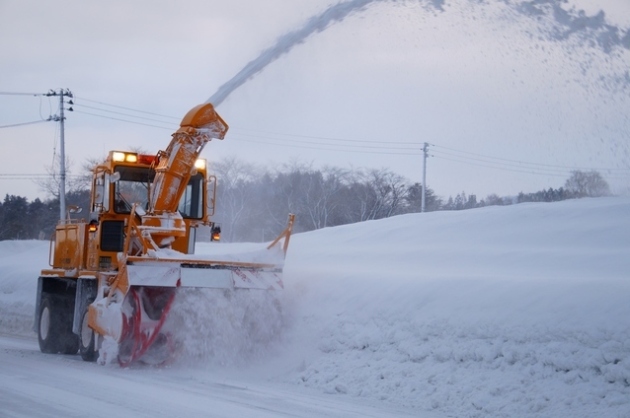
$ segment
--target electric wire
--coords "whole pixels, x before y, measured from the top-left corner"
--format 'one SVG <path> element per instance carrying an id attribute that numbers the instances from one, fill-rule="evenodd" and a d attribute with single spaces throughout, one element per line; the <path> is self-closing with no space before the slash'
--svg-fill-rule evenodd
<path id="1" fill-rule="evenodd" d="M 406 152 L 396 152 L 388 151 L 388 148 L 371 147 L 381 149 L 381 151 L 369 151 L 354 149 L 328 148 L 320 146 L 312 146 L 296 144 L 285 144 L 277 143 L 266 141 L 262 142 L 249 139 L 238 138 L 239 141 L 260 144 L 294 148 L 310 149 L 319 150 L 341 152 L 357 153 L 366 154 L 376 154 L 399 155 L 421 155 L 421 152 L 414 153 Z M 396 151 L 396 148 L 392 149 Z M 402 151 L 405 149 L 399 149 Z M 331 144 L 325 144 L 328 145 L 333 145 Z M 338 145 L 341 146 L 346 146 L 344 145 Z"/>
<path id="2" fill-rule="evenodd" d="M 239 141 L 278 147 L 365 154 L 404 155 L 415 156 L 422 155 L 421 142 L 403 141 L 384 141 L 366 140 L 284 133 L 241 128 L 231 130 L 232 138 Z M 566 177 L 568 170 L 597 170 L 609 173 L 625 173 L 629 170 L 609 168 L 587 168 L 575 166 L 566 166 L 522 161 L 476 153 L 439 145 L 431 144 L 434 157 L 459 163 L 503 171 L 546 176 Z M 93 106 L 83 105 L 84 107 L 99 111 L 111 113 L 131 118 L 146 120 L 161 123 L 169 123 L 160 120 L 101 108 Z M 163 129 L 173 129 L 148 123 L 79 111 L 79 112 L 93 116 Z M 82 99 L 94 103 L 147 114 L 174 119 L 178 118 L 87 99 Z M 296 140 L 296 138 L 303 138 L 308 140 Z"/>
<path id="3" fill-rule="evenodd" d="M 118 105 L 90 99 L 82 97 L 75 96 L 75 99 L 103 105 L 121 109 L 128 110 L 136 112 L 141 113 L 164 117 L 171 119 L 179 120 L 182 119 L 177 117 L 146 111 Z"/>
<path id="4" fill-rule="evenodd" d="M 11 96 L 37 96 L 44 95 L 39 93 L 34 93 L 16 92 L 0 92 L 0 95 Z"/>
<path id="5" fill-rule="evenodd" d="M 531 170 L 513 168 L 505 167 L 497 167 L 464 160 L 460 159 L 445 157 L 438 155 L 433 155 L 432 157 L 443 160 L 450 161 L 473 166 L 494 169 L 504 171 L 512 172 L 529 174 L 534 175 L 549 176 L 558 177 L 566 177 L 568 173 L 547 172 L 543 172 Z"/>
<path id="6" fill-rule="evenodd" d="M 582 169 L 582 167 L 547 164 L 543 163 L 535 163 L 490 156 L 462 150 L 434 144 L 429 144 L 433 147 L 438 148 L 437 153 L 440 148 L 462 154 L 470 155 L 481 158 L 477 159 L 470 157 L 466 157 L 477 161 L 494 160 L 501 162 L 520 165 L 527 165 L 536 167 L 540 167 L 558 169 L 567 169 L 571 170 Z M 592 170 L 611 170 L 628 171 L 628 169 L 602 168 L 601 167 L 593 167 Z M 448 154 L 446 151 L 442 153 Z"/>
<path id="7" fill-rule="evenodd" d="M 522 166 L 518 164 L 510 164 L 499 161 L 494 161 L 482 158 L 469 157 L 465 157 L 452 153 L 434 150 L 434 156 L 437 158 L 441 158 L 445 159 L 449 158 L 453 161 L 471 161 L 476 163 L 477 165 L 489 168 L 503 169 L 503 168 L 511 170 L 517 169 L 526 170 L 536 170 L 543 171 L 547 173 L 566 173 L 566 169 L 562 168 L 545 167 L 537 166 Z M 572 169 L 576 169 L 574 166 Z"/>
<path id="8" fill-rule="evenodd" d="M 438 154 L 436 155 L 432 155 L 432 157 L 443 160 L 474 166 L 509 172 L 513 172 L 541 176 L 561 177 L 566 178 L 570 173 L 570 171 L 593 171 L 593 168 L 581 167 L 574 167 L 570 170 L 537 168 L 533 167 L 514 167 L 503 165 L 494 165 L 490 163 L 473 159 L 463 159 L 453 155 L 446 154 L 442 155 Z M 607 171 L 608 169 L 595 170 L 605 172 L 607 178 L 622 179 L 627 179 L 630 175 L 630 169 L 623 172 L 613 172 Z"/>
<path id="9" fill-rule="evenodd" d="M 421 154 L 421 142 L 401 141 L 385 141 L 350 139 L 345 138 L 307 135 L 255 130 L 245 128 L 231 129 L 233 139 L 245 142 L 289 148 L 312 149 L 316 150 L 368 154 L 405 155 L 417 156 Z M 567 176 L 567 170 L 597 170 L 609 173 L 625 173 L 629 170 L 610 168 L 588 168 L 573 166 L 567 166 L 528 162 L 499 157 L 495 157 L 439 145 L 431 144 L 435 149 L 431 151 L 440 154 L 439 158 L 456 162 L 499 170 L 540 175 Z M 81 99 L 94 103 L 172 119 L 179 118 L 88 99 Z M 112 113 L 132 118 L 147 120 L 162 123 L 167 123 L 156 119 L 150 118 L 83 105 L 94 110 Z M 91 115 L 163 129 L 168 129 L 160 126 L 85 112 L 81 112 Z M 309 139 L 306 141 L 296 141 L 296 138 Z M 365 145 L 367 144 L 381 144 L 379 145 Z"/>
<path id="10" fill-rule="evenodd" d="M 7 180 L 15 180 L 38 179 L 49 179 L 57 177 L 53 174 L 41 173 L 0 173 L 0 179 Z M 79 179 L 85 177 L 81 175 L 75 175 L 67 174 L 66 177 L 67 178 Z"/>
<path id="11" fill-rule="evenodd" d="M 355 152 L 358 147 L 352 145 L 335 143 L 329 143 L 317 141 L 295 141 L 289 138 L 274 138 L 262 137 L 265 139 L 270 139 L 276 141 L 284 141 L 285 143 L 281 144 L 273 143 L 277 145 L 296 146 L 301 146 L 302 144 L 313 145 L 318 145 L 321 147 L 315 149 L 322 149 L 321 146 L 328 147 L 328 146 L 337 147 L 343 147 L 354 148 Z M 416 147 L 392 147 L 391 144 L 404 144 L 413 145 L 413 143 L 402 142 L 392 143 L 387 142 L 365 141 L 371 143 L 377 143 L 381 145 L 363 145 L 359 148 L 366 149 L 374 149 L 397 150 L 421 151 L 420 144 Z M 239 137 L 243 136 L 250 138 L 261 138 L 260 136 L 240 133 L 234 134 Z M 265 141 L 257 141 L 249 139 L 249 142 L 255 142 L 269 144 Z M 241 138 L 239 140 L 248 141 Z M 332 148 L 330 149 L 334 150 L 337 148 Z"/>
<path id="12" fill-rule="evenodd" d="M 376 153 L 368 149 L 379 149 L 385 151 L 380 153 L 386 153 L 397 155 L 402 155 L 403 153 L 394 151 L 418 151 L 420 148 L 413 148 L 414 145 L 419 147 L 421 144 L 417 142 L 390 142 L 339 138 L 289 134 L 284 133 L 257 131 L 245 129 L 233 129 L 232 138 L 245 142 L 260 143 L 267 145 L 281 146 L 286 147 L 308 149 L 328 150 L 345 152 Z M 149 118 L 124 112 L 115 111 L 94 106 L 75 104 L 75 112 L 108 119 L 163 129 L 173 130 L 175 128 L 167 128 L 158 125 L 89 112 L 78 110 L 76 108 L 84 107 L 99 112 L 105 112 L 132 118 L 145 120 L 167 124 L 171 123 L 152 118 Z M 344 150 L 337 147 L 353 147 L 349 144 L 380 144 L 379 146 L 369 145 L 361 145 L 352 149 Z M 295 141 L 295 137 L 310 139 L 319 139 L 328 142 L 314 141 Z M 140 110 L 109 104 L 105 105 L 140 112 Z M 152 112 L 142 112 L 144 113 L 164 117 L 169 116 L 159 114 Z M 396 147 L 392 148 L 392 145 L 408 145 L 412 147 Z M 242 133 L 238 131 L 247 131 L 257 133 L 255 134 Z M 291 141 L 291 143 L 279 143 L 274 141 Z M 276 136 L 285 136 L 290 138 L 279 138 Z M 331 142 L 343 142 L 348 144 L 340 144 Z M 105 102 L 99 102 L 87 99 L 98 104 Z M 256 139 L 246 139 L 242 137 L 251 138 Z M 266 135 L 259 135 L 264 132 Z M 275 137 L 267 135 L 275 135 Z"/>
<path id="13" fill-rule="evenodd" d="M 617 179 L 627 179 L 630 174 L 630 169 L 616 168 L 588 167 L 554 165 L 548 164 L 524 162 L 511 160 L 495 157 L 482 156 L 481 154 L 467 153 L 469 154 L 478 155 L 482 158 L 464 156 L 439 150 L 432 150 L 433 154 L 432 157 L 459 163 L 503 171 L 514 172 L 536 175 L 562 177 L 566 177 L 572 171 L 598 171 L 606 174 L 606 177 Z M 503 161 L 512 161 L 510 164 Z"/>
<path id="14" fill-rule="evenodd" d="M 146 120 L 162 123 L 168 123 L 154 118 L 150 118 L 148 117 L 131 115 L 127 113 L 112 110 L 104 109 L 103 109 L 96 107 L 82 104 L 78 105 L 78 106 L 94 110 L 120 115 Z M 76 103 L 74 106 L 77 107 Z"/>
<path id="15" fill-rule="evenodd" d="M 5 128 L 9 128 L 23 126 L 35 124 L 52 121 L 54 119 L 50 118 L 48 119 L 38 120 L 36 121 L 26 122 L 14 124 L 0 126 L 0 129 Z"/>
<path id="16" fill-rule="evenodd" d="M 306 135 L 274 132 L 253 130 L 245 128 L 240 128 L 240 130 L 253 132 L 259 136 L 261 133 L 270 135 L 287 136 L 292 138 L 299 137 L 297 138 L 319 139 L 326 140 L 343 142 L 360 143 L 377 143 L 384 144 L 384 141 L 372 140 L 366 140 L 350 139 L 335 137 L 327 137 Z M 406 145 L 411 145 L 422 146 L 422 142 L 413 142 L 403 141 L 399 142 L 395 141 L 389 141 L 385 144 Z"/>
<path id="17" fill-rule="evenodd" d="M 114 117 L 96 114 L 94 113 L 81 111 L 79 110 L 74 110 L 75 113 L 84 114 L 92 116 L 97 117 L 113 120 L 125 122 L 140 125 L 147 126 L 161 129 L 173 131 L 173 128 L 169 128 L 167 127 L 154 125 L 146 123 L 133 121 Z"/>
<path id="18" fill-rule="evenodd" d="M 244 128 L 232 129 L 232 138 L 238 141 L 279 147 L 366 154 L 404 155 L 413 156 L 422 155 L 422 143 L 411 141 L 386 141 L 307 135 L 255 130 Z M 435 144 L 431 144 L 432 157 L 457 163 L 503 171 L 545 176 L 566 177 L 568 170 L 596 170 L 606 172 L 608 176 L 623 176 L 630 175 L 630 169 L 569 166 L 530 162 L 486 155 Z M 76 96 L 74 107 L 90 109 L 94 111 L 123 116 L 129 119 L 74 109 L 76 113 L 165 130 L 173 131 L 172 122 L 111 109 L 83 104 L 82 101 L 113 108 L 174 120 L 181 118 Z M 26 125 L 48 121 L 42 120 L 27 123 L 2 126 L 0 128 Z M 0 92 L 0 94 L 23 95 L 39 95 L 37 94 Z M 170 127 L 157 125 L 157 124 L 170 125 Z M 154 122 L 158 124 L 147 123 L 143 121 Z M 301 138 L 307 140 L 295 140 Z"/>

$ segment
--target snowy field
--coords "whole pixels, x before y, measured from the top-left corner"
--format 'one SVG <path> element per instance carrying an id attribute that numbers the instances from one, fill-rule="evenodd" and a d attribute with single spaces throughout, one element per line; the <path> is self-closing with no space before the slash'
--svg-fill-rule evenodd
<path id="1" fill-rule="evenodd" d="M 81 362 L 78 356 L 53 356 L 40 354 L 31 328 L 38 271 L 47 265 L 49 242 L 31 241 L 0 242 L 0 416 L 55 416 L 55 412 L 75 411 L 73 416 L 179 416 L 168 411 L 178 410 L 182 416 L 287 416 L 548 417 L 630 417 L 630 198 L 600 198 L 409 215 L 294 235 L 285 267 L 285 291 L 272 296 L 260 293 L 188 290 L 177 301 L 171 324 L 185 341 L 181 359 L 166 368 L 135 367 L 128 369 Z M 66 395 L 55 398 L 53 412 L 41 413 L 53 395 L 39 387 L 59 384 L 52 375 L 64 380 L 57 390 Z M 216 244 L 198 244 L 199 253 L 211 253 Z M 113 408 L 108 395 L 119 399 L 109 415 L 100 412 L 100 407 Z M 150 403 L 137 408 L 132 398 Z M 75 389 L 80 401 L 70 398 Z"/>

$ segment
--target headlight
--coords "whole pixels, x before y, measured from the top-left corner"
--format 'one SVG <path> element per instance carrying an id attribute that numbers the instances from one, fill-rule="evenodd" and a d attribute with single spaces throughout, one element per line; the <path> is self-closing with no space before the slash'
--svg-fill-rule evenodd
<path id="1" fill-rule="evenodd" d="M 204 159 L 197 159 L 195 162 L 194 167 L 197 169 L 205 170 L 206 166 L 206 160 Z"/>

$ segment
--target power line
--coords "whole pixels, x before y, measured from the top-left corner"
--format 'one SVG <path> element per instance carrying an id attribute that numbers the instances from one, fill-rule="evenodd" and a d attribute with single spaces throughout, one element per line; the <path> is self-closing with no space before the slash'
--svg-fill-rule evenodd
<path id="1" fill-rule="evenodd" d="M 415 147 L 390 147 L 391 144 L 403 144 L 416 145 L 411 143 L 404 143 L 396 142 L 398 143 L 382 142 L 373 142 L 369 141 L 369 143 L 376 143 L 380 144 L 379 146 L 371 145 L 353 145 L 323 142 L 319 141 L 294 141 L 288 138 L 275 138 L 263 137 L 239 133 L 235 135 L 256 138 L 264 138 L 278 141 L 291 142 L 286 146 L 291 146 L 295 144 L 306 144 L 323 146 L 342 147 L 370 149 L 406 150 L 411 151 L 421 151 L 421 144 Z M 250 141 L 251 142 L 263 142 L 261 141 Z"/>
<path id="2" fill-rule="evenodd" d="M 115 111 L 87 105 L 80 104 L 76 104 L 73 106 L 77 107 L 77 106 L 86 108 L 99 111 L 104 112 L 120 115 L 136 118 L 146 120 L 162 123 L 171 123 L 169 122 L 164 122 L 161 120 L 146 117 L 142 116 L 131 115 L 127 113 Z"/>
<path id="3" fill-rule="evenodd" d="M 0 129 L 5 128 L 9 128 L 14 127 L 23 126 L 40 123 L 46 122 L 54 120 L 53 118 L 49 118 L 47 119 L 34 121 L 28 122 L 19 123 L 15 124 L 7 125 L 0 126 Z"/>
<path id="4" fill-rule="evenodd" d="M 292 137 L 294 138 L 281 138 L 270 136 L 249 134 L 236 132 L 231 137 L 240 141 L 276 146 L 307 149 L 328 150 L 344 152 L 377 153 L 368 151 L 369 149 L 378 150 L 385 150 L 377 152 L 383 154 L 404 155 L 409 153 L 406 151 L 415 151 L 419 152 L 421 144 L 414 142 L 389 142 L 351 139 L 288 134 L 282 133 L 257 131 L 245 129 L 245 131 L 256 132 L 262 132 L 271 135 Z M 123 116 L 133 119 L 139 119 L 162 123 L 170 124 L 170 122 L 165 122 L 160 120 L 102 108 L 94 106 L 75 104 L 75 108 L 81 106 L 85 108 L 92 109 L 99 112 L 105 112 Z M 98 117 L 146 126 L 164 129 L 174 130 L 174 128 L 168 128 L 158 125 L 89 112 L 75 110 L 76 112 Z M 295 142 L 294 137 L 314 139 L 319 139 L 323 141 L 303 141 Z M 135 111 L 140 110 L 109 104 L 105 105 Z M 392 145 L 409 145 L 413 147 L 392 147 Z M 158 114 L 151 112 L 142 112 L 164 117 L 168 116 Z M 379 146 L 367 145 L 355 145 L 358 144 L 380 144 Z M 330 141 L 337 142 L 344 142 L 349 144 L 330 143 Z M 87 99 L 98 104 L 105 103 Z M 344 150 L 338 147 L 342 147 L 353 148 Z M 245 139 L 241 137 L 255 138 L 253 139 Z"/>
<path id="5" fill-rule="evenodd" d="M 502 167 L 492 166 L 485 164 L 481 164 L 460 159 L 444 157 L 439 155 L 431 155 L 435 158 L 459 163 L 474 166 L 506 171 L 521 173 L 536 175 L 552 176 L 559 177 L 566 177 L 566 173 L 562 174 L 554 172 L 539 172 L 532 170 L 521 169 L 517 169 L 506 167 Z"/>
<path id="6" fill-rule="evenodd" d="M 383 141 L 350 139 L 344 138 L 283 133 L 240 128 L 231 130 L 233 139 L 240 141 L 279 147 L 366 154 L 407 155 L 422 155 L 422 143 L 406 141 Z M 540 163 L 534 163 L 480 154 L 443 146 L 430 144 L 437 148 L 435 157 L 455 162 L 499 170 L 530 174 L 563 177 L 567 175 L 567 170 L 584 170 L 584 168 L 573 166 L 564 166 Z M 147 120 L 159 123 L 171 123 L 155 119 L 111 110 L 93 106 L 83 105 L 83 107 L 137 119 Z M 87 112 L 80 112 L 92 116 L 163 129 L 174 129 L 153 124 Z M 93 100 L 89 99 L 84 100 L 121 109 L 175 119 L 179 119 L 174 117 Z M 589 168 L 610 172 L 618 169 L 598 168 Z M 315 140 L 301 141 L 296 141 L 295 138 L 303 138 Z"/>
<path id="7" fill-rule="evenodd" d="M 37 93 L 33 93 L 15 92 L 0 92 L 0 95 L 4 95 L 11 96 L 9 95 L 18 96 L 41 96 L 42 94 Z"/>
<path id="8" fill-rule="evenodd" d="M 566 178 L 569 172 L 558 169 L 550 169 L 530 167 L 513 167 L 505 165 L 494 165 L 488 163 L 484 164 L 477 162 L 473 159 L 467 160 L 457 156 L 453 158 L 446 157 L 438 154 L 432 156 L 435 158 L 459 163 L 474 166 L 486 168 L 503 171 L 521 173 L 542 176 L 561 177 Z M 622 179 L 630 177 L 630 170 L 626 170 L 626 172 L 607 173 L 607 178 Z M 582 171 L 590 171 L 595 169 L 589 168 L 573 167 L 573 170 Z M 606 171 L 609 169 L 597 170 L 600 171 Z"/>
<path id="9" fill-rule="evenodd" d="M 173 128 L 169 128 L 145 123 L 128 120 L 114 117 L 96 114 L 95 113 L 85 112 L 79 110 L 75 110 L 76 113 L 84 114 L 96 117 L 99 117 L 107 119 L 125 122 L 135 124 L 152 127 L 162 129 L 173 131 Z"/>
<path id="10" fill-rule="evenodd" d="M 235 140 L 279 147 L 310 149 L 323 151 L 346 152 L 369 154 L 409 155 L 422 155 L 422 143 L 406 141 L 389 141 L 365 140 L 264 131 L 241 128 L 232 130 L 232 136 Z M 476 153 L 433 144 L 435 154 L 430 156 L 459 163 L 498 170 L 530 174 L 563 177 L 567 175 L 566 170 L 584 170 L 584 168 L 573 166 L 565 166 L 522 161 Z M 170 125 L 172 122 L 94 106 L 79 104 L 85 108 L 100 112 L 124 116 L 128 119 L 77 110 L 77 113 L 113 120 L 172 131 L 175 127 L 167 127 L 135 120 L 136 119 Z M 104 106 L 175 120 L 180 118 L 172 116 L 80 97 L 80 100 Z M 589 168 L 589 170 L 598 170 L 621 175 L 629 172 L 629 170 L 609 168 Z M 295 141 L 296 138 L 310 139 L 306 141 Z M 24 95 L 29 93 L 14 93 Z M 20 124 L 6 126 L 19 126 Z"/>
<path id="11" fill-rule="evenodd" d="M 284 140 L 281 138 L 276 138 L 272 136 L 285 136 L 293 138 L 299 138 L 318 139 L 328 141 L 335 141 L 355 143 L 383 143 L 383 141 L 371 140 L 360 140 L 335 137 L 317 136 L 287 133 L 254 130 L 243 128 L 236 129 L 232 128 L 231 131 L 248 131 L 252 132 L 259 138 L 266 138 L 280 140 Z M 178 117 L 151 112 L 90 99 L 78 97 L 76 98 L 80 100 L 120 109 L 162 117 L 179 121 L 182 117 Z M 118 114 L 132 118 L 136 118 L 153 121 L 160 123 L 172 123 L 162 121 L 158 119 L 148 118 L 127 113 L 110 110 L 92 106 L 84 105 L 79 103 L 74 106 L 81 106 L 95 110 L 110 113 Z M 390 142 L 386 144 L 403 145 L 414 145 L 420 147 L 423 145 L 418 142 Z M 240 133 L 243 136 L 253 136 L 252 134 Z M 132 123 L 134 123 L 128 120 L 113 119 Z M 159 127 L 154 125 L 146 125 L 148 126 Z M 266 135 L 272 135 L 271 137 Z"/>
<path id="12" fill-rule="evenodd" d="M 285 133 L 281 133 L 265 131 L 260 131 L 241 128 L 239 130 L 250 131 L 256 133 L 261 133 L 265 134 L 303 138 L 316 139 L 345 142 L 360 143 L 384 143 L 384 141 L 372 140 L 366 140 L 350 139 L 334 137 L 327 137 L 306 135 Z M 403 141 L 405 142 L 388 141 L 387 144 L 406 145 L 414 145 L 420 147 L 422 147 L 423 144 L 419 142 L 411 142 Z"/>
<path id="13" fill-rule="evenodd" d="M 514 164 L 521 166 L 532 166 L 531 168 L 556 170 L 583 170 L 583 167 L 557 165 L 541 163 L 537 163 L 515 160 L 491 156 L 465 151 L 439 145 L 431 144 L 433 147 L 438 148 L 437 152 L 455 157 L 473 160 L 474 161 L 486 162 L 499 165 L 507 165 L 507 163 Z M 589 170 L 611 171 L 609 170 L 618 171 L 628 171 L 628 169 L 621 169 L 594 167 Z M 440 148 L 455 152 L 460 154 L 471 155 L 480 158 L 475 158 L 458 155 L 439 150 Z"/>
<path id="14" fill-rule="evenodd" d="M 29 173 L 13 173 L 15 174 L 7 173 L 0 174 L 0 180 L 29 180 L 48 179 L 55 178 L 57 175 L 40 173 L 41 174 Z M 86 177 L 86 175 L 67 175 L 68 178 L 79 179 Z"/>
<path id="15" fill-rule="evenodd" d="M 84 101 L 90 102 L 121 109 L 128 110 L 141 113 L 164 117 L 171 119 L 179 120 L 182 119 L 173 116 L 165 115 L 147 111 L 127 107 L 108 103 L 100 101 L 93 100 L 81 97 L 77 97 L 77 99 Z"/>
<path id="16" fill-rule="evenodd" d="M 305 142 L 285 144 L 287 143 L 280 143 L 265 141 L 259 141 L 248 139 L 237 138 L 239 141 L 248 142 L 259 144 L 293 148 L 311 149 L 325 151 L 346 152 L 368 154 L 406 155 L 420 155 L 420 149 L 404 149 L 381 147 L 362 147 L 366 148 L 380 149 L 380 151 L 368 151 L 360 149 L 357 146 L 352 149 L 330 148 L 330 146 L 335 146 L 335 144 L 321 144 L 318 146 L 314 146 L 300 145 Z M 391 152 L 396 150 L 404 151 L 407 150 L 419 151 L 415 153 L 407 151 L 405 152 Z M 339 144 L 338 147 L 350 147 L 347 145 Z"/>
<path id="17" fill-rule="evenodd" d="M 541 166 L 534 163 L 525 163 L 521 164 L 517 163 L 507 163 L 500 161 L 494 161 L 490 159 L 471 157 L 467 157 L 451 153 L 438 150 L 435 149 L 436 157 L 447 158 L 442 156 L 450 157 L 459 161 L 475 161 L 480 166 L 484 166 L 488 168 L 503 168 L 510 169 L 519 168 L 525 170 L 537 170 L 552 173 L 566 173 L 567 169 L 563 168 L 557 168 L 546 166 Z M 576 170 L 576 167 L 571 168 Z"/>

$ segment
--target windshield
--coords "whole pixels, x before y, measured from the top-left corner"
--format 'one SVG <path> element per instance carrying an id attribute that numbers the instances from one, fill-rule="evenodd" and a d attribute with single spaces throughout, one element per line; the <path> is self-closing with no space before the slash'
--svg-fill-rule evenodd
<path id="1" fill-rule="evenodd" d="M 116 213 L 130 213 L 134 203 L 144 209 L 148 209 L 149 195 L 149 188 L 155 177 L 155 171 L 147 168 L 137 167 L 119 166 L 115 168 L 115 172 L 120 173 L 120 178 L 115 184 L 114 193 L 115 209 Z M 199 219 L 203 218 L 203 175 L 197 174 L 191 177 L 186 189 L 179 202 L 178 210 L 184 218 Z"/>

